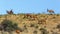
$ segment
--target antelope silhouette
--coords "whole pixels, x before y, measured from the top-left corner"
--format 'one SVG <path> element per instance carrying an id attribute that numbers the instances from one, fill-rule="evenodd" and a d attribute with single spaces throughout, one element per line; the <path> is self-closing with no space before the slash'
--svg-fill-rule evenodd
<path id="1" fill-rule="evenodd" d="M 13 14 L 13 11 L 11 10 L 6 12 L 8 13 L 6 14 Z"/>
<path id="2" fill-rule="evenodd" d="M 54 10 L 51 10 L 47 9 L 47 13 L 48 12 L 51 14 L 55 13 L 54 12 Z"/>

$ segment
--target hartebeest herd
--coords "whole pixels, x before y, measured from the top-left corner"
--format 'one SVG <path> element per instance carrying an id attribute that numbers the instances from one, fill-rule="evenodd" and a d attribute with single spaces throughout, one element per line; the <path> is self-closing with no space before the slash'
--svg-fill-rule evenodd
<path id="1" fill-rule="evenodd" d="M 47 12 L 50 12 L 48 13 L 53 14 L 54 12 L 54 10 L 48 10 L 47 8 Z M 13 14 L 13 11 L 11 10 L 6 12 L 8 13 L 6 14 Z M 26 14 L 26 15 L 32 17 L 28 14 Z"/>
<path id="2" fill-rule="evenodd" d="M 34 21 L 36 17 L 37 19 L 37 15 L 25 14 L 23 18 L 33 18 Z M 51 13 L 49 14 L 54 14 L 54 10 L 48 10 L 47 8 L 47 12 Z M 7 10 L 7 14 L 14 14 L 12 10 L 8 11 Z"/>

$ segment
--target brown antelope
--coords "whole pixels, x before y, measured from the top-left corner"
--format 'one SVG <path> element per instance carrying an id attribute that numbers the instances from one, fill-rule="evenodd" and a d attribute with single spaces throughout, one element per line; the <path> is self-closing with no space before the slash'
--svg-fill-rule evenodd
<path id="1" fill-rule="evenodd" d="M 47 12 L 50 12 L 48 13 L 53 14 L 54 12 L 54 10 L 48 10 L 47 8 Z"/>
<path id="2" fill-rule="evenodd" d="M 13 14 L 13 11 L 11 10 L 6 12 L 9 14 Z"/>

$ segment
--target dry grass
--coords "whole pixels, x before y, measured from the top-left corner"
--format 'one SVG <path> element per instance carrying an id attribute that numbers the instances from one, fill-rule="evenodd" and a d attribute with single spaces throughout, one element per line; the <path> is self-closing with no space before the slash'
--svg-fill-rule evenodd
<path id="1" fill-rule="evenodd" d="M 26 17 L 27 16 L 23 14 L 19 14 L 15 15 L 14 14 L 10 15 L 4 15 L 0 16 L 0 23 L 5 19 L 11 20 L 12 21 L 18 24 L 19 27 L 23 29 L 23 31 L 19 33 L 22 34 L 35 34 L 33 33 L 36 29 L 37 33 L 38 34 L 42 34 L 40 30 L 38 29 L 42 28 L 46 28 L 49 33 L 47 34 L 53 34 L 53 33 L 54 32 L 56 32 L 54 34 L 57 33 L 60 34 L 60 33 L 59 29 L 58 31 L 56 27 L 59 23 L 60 25 L 60 15 L 58 14 L 51 15 L 45 14 L 32 14 Z M 24 25 L 25 25 L 27 29 L 24 29 Z M 54 31 L 53 32 L 50 32 L 52 31 L 50 30 Z M 30 16 L 31 16 L 31 17 L 30 18 Z M 34 25 L 31 25 L 32 24 Z M 32 26 L 34 27 L 31 27 Z M 54 28 L 55 28 L 55 29 L 54 30 Z M 25 33 L 25 31 L 26 31 L 26 32 Z"/>

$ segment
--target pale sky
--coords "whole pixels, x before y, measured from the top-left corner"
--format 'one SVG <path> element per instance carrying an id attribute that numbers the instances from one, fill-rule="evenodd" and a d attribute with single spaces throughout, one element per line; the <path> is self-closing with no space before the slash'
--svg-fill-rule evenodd
<path id="1" fill-rule="evenodd" d="M 54 10 L 56 14 L 57 13 L 60 13 L 60 0 L 0 0 L 0 14 L 6 14 L 6 10 L 10 10 L 13 9 L 14 13 L 36 13 L 47 12 L 47 8 L 50 9 Z"/>

